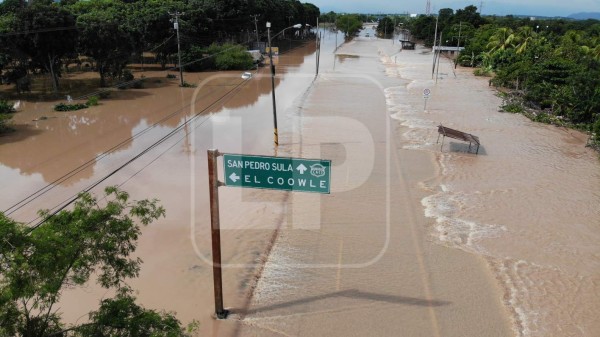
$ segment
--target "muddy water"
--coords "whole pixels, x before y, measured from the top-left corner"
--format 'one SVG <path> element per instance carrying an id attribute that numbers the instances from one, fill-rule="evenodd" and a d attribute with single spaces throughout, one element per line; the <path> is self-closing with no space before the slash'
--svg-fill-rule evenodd
<path id="1" fill-rule="evenodd" d="M 402 85 L 386 88 L 388 108 L 402 127 L 404 148 L 432 153 L 437 163 L 440 174 L 434 179 L 422 182 L 422 187 L 431 192 L 422 202 L 425 214 L 434 221 L 431 231 L 432 239 L 439 244 L 460 249 L 485 257 L 505 291 L 504 302 L 512 317 L 515 336 L 596 336 L 600 334 L 600 216 L 600 164 L 598 154 L 585 147 L 586 136 L 571 130 L 533 123 L 522 116 L 497 112 L 501 101 L 488 86 L 487 79 L 473 78 L 470 69 L 454 69 L 447 60 L 442 60 L 437 85 L 431 75 L 432 55 L 422 48 L 415 51 L 404 51 L 396 57 L 382 57 L 389 76 L 401 79 Z M 442 145 L 437 143 L 437 126 L 441 124 L 479 136 L 482 144 L 478 155 L 468 152 L 468 144 L 446 138 Z M 431 97 L 425 105 L 422 93 L 425 88 L 431 89 Z"/>
<path id="2" fill-rule="evenodd" d="M 186 82 L 196 84 L 197 88 L 178 88 L 178 80 L 166 79 L 166 72 L 146 71 L 144 89 L 115 90 L 98 106 L 74 112 L 56 112 L 51 109 L 56 102 L 23 102 L 22 108 L 14 117 L 16 132 L 0 138 L 0 208 L 20 221 L 36 223 L 36 210 L 57 207 L 81 190 L 109 175 L 92 193 L 101 194 L 103 186 L 118 185 L 131 193 L 133 199 L 158 198 L 167 211 L 167 216 L 145 228 L 140 239 L 137 253 L 144 261 L 139 278 L 128 282 L 136 289 L 139 300 L 147 307 L 177 312 L 177 317 L 185 323 L 195 320 L 200 322 L 201 335 L 228 335 L 226 327 L 213 322 L 212 269 L 206 261 L 210 258 L 210 245 L 206 150 L 213 147 L 225 152 L 274 155 L 271 86 L 268 68 L 261 69 L 248 81 L 243 80 L 240 72 L 185 74 Z M 221 217 L 223 232 L 223 261 L 234 266 L 224 271 L 225 306 L 236 308 L 244 308 L 255 275 L 258 271 L 283 211 L 281 202 L 288 196 L 285 192 L 261 193 L 261 203 L 256 202 L 256 192 L 221 188 Z M 290 126 L 285 114 L 311 85 L 315 70 L 314 43 L 310 43 L 277 58 L 278 75 L 275 81 L 281 130 Z M 85 321 L 90 310 L 96 307 L 99 299 L 111 295 L 92 283 L 81 289 L 66 292 L 58 308 L 69 323 Z M 157 141 L 175 131 L 174 135 L 125 168 L 111 175 L 113 171 Z M 38 190 L 47 191 L 27 203 L 17 203 Z M 189 124 L 179 130 L 178 126 L 191 120 Z"/>

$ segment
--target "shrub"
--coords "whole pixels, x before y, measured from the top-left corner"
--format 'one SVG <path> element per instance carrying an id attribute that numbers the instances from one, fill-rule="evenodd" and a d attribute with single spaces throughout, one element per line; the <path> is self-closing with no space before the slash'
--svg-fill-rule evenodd
<path id="1" fill-rule="evenodd" d="M 4 100 L 0 100 L 0 132 L 4 131 L 9 130 L 8 124 L 12 116 L 11 114 L 15 112 L 13 105 Z"/>
<path id="2" fill-rule="evenodd" d="M 478 68 L 474 70 L 474 75 L 477 76 L 491 77 L 491 72 L 489 69 L 485 68 Z"/>
<path id="3" fill-rule="evenodd" d="M 596 121 L 593 125 L 592 127 L 592 131 L 594 134 L 593 140 L 598 144 L 600 144 L 600 116 L 599 116 Z"/>
<path id="4" fill-rule="evenodd" d="M 253 59 L 251 55 L 247 52 L 246 48 L 240 45 L 224 44 L 222 47 L 223 51 L 215 56 L 215 60 L 216 66 L 218 70 L 247 70 L 253 68 Z"/>
<path id="5" fill-rule="evenodd" d="M 522 113 L 525 111 L 524 110 L 523 106 L 519 103 L 511 102 L 512 103 L 508 103 L 501 106 L 502 110 L 511 113 Z"/>
<path id="6" fill-rule="evenodd" d="M 137 89 L 142 89 L 143 87 L 143 81 L 145 80 L 141 79 L 136 81 L 131 85 L 132 88 Z"/>
<path id="7" fill-rule="evenodd" d="M 134 76 L 130 70 L 126 69 L 122 71 L 120 78 L 123 81 L 128 82 L 134 80 L 135 77 Z"/>
<path id="8" fill-rule="evenodd" d="M 102 91 L 99 93 L 99 97 L 102 99 L 105 99 L 110 97 L 110 91 Z"/>
<path id="9" fill-rule="evenodd" d="M 55 111 L 73 111 L 88 108 L 88 104 L 84 103 L 84 104 L 79 103 L 73 104 L 58 103 L 60 104 L 55 105 L 54 108 Z"/>
<path id="10" fill-rule="evenodd" d="M 189 72 L 196 72 L 205 71 L 213 69 L 216 69 L 214 57 L 204 58 L 209 55 L 211 46 L 208 49 L 203 47 L 197 46 L 191 46 L 190 48 L 182 53 L 182 64 L 184 64 L 183 69 Z M 177 78 L 174 74 L 172 78 Z"/>
<path id="11" fill-rule="evenodd" d="M 177 77 L 176 75 L 172 74 L 167 74 L 166 78 L 169 79 L 176 79 Z"/>
<path id="12" fill-rule="evenodd" d="M 5 100 L 0 100 L 0 114 L 5 114 L 14 113 L 15 111 L 12 104 L 11 104 Z"/>
<path id="13" fill-rule="evenodd" d="M 184 81 L 183 85 L 180 85 L 180 87 L 190 88 L 194 88 L 197 86 L 193 84 L 191 84 L 189 83 Z"/>
<path id="14" fill-rule="evenodd" d="M 99 97 L 97 96 L 93 96 L 89 97 L 86 103 L 89 106 L 97 106 L 99 103 Z"/>
<path id="15" fill-rule="evenodd" d="M 231 44 L 227 43 L 222 45 L 213 44 L 207 48 L 203 48 L 199 46 L 191 46 L 182 56 L 182 63 L 187 64 L 183 68 L 187 71 L 222 70 L 245 70 L 252 69 L 254 64 L 253 58 L 247 51 L 245 47 L 241 45 Z"/>

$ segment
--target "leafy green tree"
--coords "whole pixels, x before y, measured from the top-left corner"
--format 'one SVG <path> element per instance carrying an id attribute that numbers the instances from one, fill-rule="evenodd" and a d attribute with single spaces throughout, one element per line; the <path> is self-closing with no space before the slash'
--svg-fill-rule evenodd
<path id="1" fill-rule="evenodd" d="M 455 14 L 453 18 L 453 23 L 458 23 L 462 22 L 464 23 L 468 23 L 474 27 L 477 28 L 485 24 L 486 24 L 486 20 L 482 18 L 476 6 L 471 5 L 462 9 L 458 9 Z"/>
<path id="2" fill-rule="evenodd" d="M 336 21 L 337 15 L 335 12 L 331 11 L 330 12 L 323 14 L 321 14 L 320 18 L 320 22 L 327 23 L 335 23 Z"/>
<path id="3" fill-rule="evenodd" d="M 435 17 L 431 15 L 420 15 L 414 19 L 409 22 L 409 27 L 412 37 L 418 40 L 422 40 L 425 46 L 432 47 L 433 43 L 436 21 Z"/>
<path id="4" fill-rule="evenodd" d="M 0 236 L 3 240 L 0 251 L 0 336 L 37 337 L 59 335 L 65 329 L 55 308 L 64 288 L 84 285 L 93 275 L 103 288 L 116 288 L 122 294 L 115 299 L 103 302 L 99 311 L 91 315 L 91 324 L 103 332 L 107 326 L 117 325 L 125 331 L 125 326 L 119 325 L 120 320 L 126 320 L 140 312 L 139 307 L 133 306 L 124 279 L 138 276 L 142 259 L 132 257 L 137 245 L 136 241 L 141 233 L 139 222 L 146 225 L 164 215 L 165 211 L 155 200 L 130 201 L 128 193 L 109 186 L 105 191 L 107 200 L 102 207 L 99 201 L 88 193 L 81 194 L 70 211 L 64 210 L 52 215 L 47 211 L 39 212 L 44 220 L 43 224 L 35 228 L 16 222 L 0 213 Z M 148 327 L 154 329 L 157 318 L 137 321 L 135 325 L 129 324 L 134 330 Z M 128 316 L 112 316 L 109 311 L 115 306 L 128 309 L 132 314 Z M 174 325 L 171 317 L 161 315 L 159 321 L 166 320 L 169 332 Z M 126 334 L 114 334 L 121 336 L 143 336 L 130 331 Z"/>
<path id="5" fill-rule="evenodd" d="M 336 27 L 346 35 L 346 37 L 354 36 L 362 28 L 363 22 L 359 19 L 357 15 L 349 14 L 344 15 L 337 16 L 336 23 Z"/>
<path id="6" fill-rule="evenodd" d="M 506 50 L 514 47 L 515 43 L 514 44 L 515 35 L 512 29 L 506 27 L 502 27 L 497 29 L 494 34 L 490 37 L 489 42 L 487 46 L 489 52 L 493 52 Z"/>
<path id="7" fill-rule="evenodd" d="M 317 18 L 321 17 L 320 16 L 320 12 L 319 8 L 315 5 L 311 3 L 303 3 L 304 9 L 304 13 L 306 17 L 306 23 L 310 24 L 311 26 L 315 26 L 317 22 Z"/>
<path id="8" fill-rule="evenodd" d="M 120 291 L 115 298 L 102 300 L 100 307 L 97 311 L 92 312 L 89 316 L 91 324 L 86 324 L 75 329 L 77 336 L 113 337 L 118 336 L 126 337 L 133 336 L 152 336 L 181 337 L 185 335 L 181 327 L 180 323 L 173 314 L 146 309 L 135 303 L 136 298 L 131 295 L 132 291 L 126 288 Z"/>
<path id="9" fill-rule="evenodd" d="M 134 42 L 134 35 L 130 27 L 125 24 L 126 20 L 124 4 L 102 9 L 94 9 L 84 14 L 79 15 L 77 19 L 77 26 L 80 33 L 79 37 L 79 49 L 82 54 L 90 56 L 95 60 L 97 70 L 100 76 L 100 86 L 105 88 L 107 77 L 118 78 L 127 64 L 131 55 L 136 49 L 138 42 Z"/>
<path id="10" fill-rule="evenodd" d="M 376 30 L 379 35 L 385 38 L 391 34 L 393 34 L 395 28 L 393 19 L 388 16 L 387 16 L 383 18 L 379 21 L 379 22 Z"/>
<path id="11" fill-rule="evenodd" d="M 50 74 L 54 91 L 58 93 L 59 85 L 60 70 L 62 65 L 62 58 L 66 55 L 74 52 L 77 39 L 77 33 L 75 29 L 75 17 L 65 9 L 51 5 L 33 4 L 20 11 L 17 11 L 15 31 L 22 32 L 31 32 L 24 34 L 19 34 L 14 36 L 12 42 L 20 52 L 25 54 L 30 66 L 34 68 L 40 67 L 46 72 Z"/>

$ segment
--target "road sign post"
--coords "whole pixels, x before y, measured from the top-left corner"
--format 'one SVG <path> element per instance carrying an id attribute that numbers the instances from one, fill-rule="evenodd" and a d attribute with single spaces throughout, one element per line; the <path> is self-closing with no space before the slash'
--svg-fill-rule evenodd
<path id="1" fill-rule="evenodd" d="M 217 157 L 221 154 L 216 150 L 212 149 L 207 151 L 208 157 L 209 192 L 210 198 L 211 228 L 212 253 L 213 261 L 213 281 L 214 287 L 215 313 L 218 319 L 224 319 L 227 317 L 228 311 L 224 309 L 223 304 L 222 274 L 221 267 L 221 254 L 220 231 L 219 206 L 218 187 L 222 185 L 218 180 Z"/>
<path id="2" fill-rule="evenodd" d="M 424 106 L 424 113 L 426 110 L 427 102 L 430 97 L 431 92 L 430 89 L 426 88 L 423 90 Z"/>
<path id="3" fill-rule="evenodd" d="M 207 150 L 208 160 L 209 192 L 210 200 L 211 228 L 215 309 L 216 318 L 225 319 L 229 312 L 223 308 L 223 295 L 221 261 L 220 225 L 218 187 L 223 186 L 231 186 L 235 187 L 269 189 L 330 194 L 331 160 L 263 156 L 234 154 L 222 154 L 216 149 Z M 224 175 L 225 183 L 218 181 L 217 157 L 223 156 Z"/>

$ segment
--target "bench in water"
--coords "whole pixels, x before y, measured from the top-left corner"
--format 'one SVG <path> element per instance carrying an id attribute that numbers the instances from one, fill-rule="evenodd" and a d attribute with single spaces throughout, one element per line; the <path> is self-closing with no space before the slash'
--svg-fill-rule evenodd
<path id="1" fill-rule="evenodd" d="M 436 143 L 439 143 L 439 139 L 440 135 L 443 135 L 442 144 L 440 150 L 443 148 L 443 144 L 445 137 L 448 137 L 459 140 L 469 143 L 469 152 L 473 144 L 477 145 L 476 150 L 476 154 L 478 154 L 480 143 L 479 139 L 477 136 L 457 130 L 446 127 L 441 124 L 438 127 L 438 138 Z"/>

